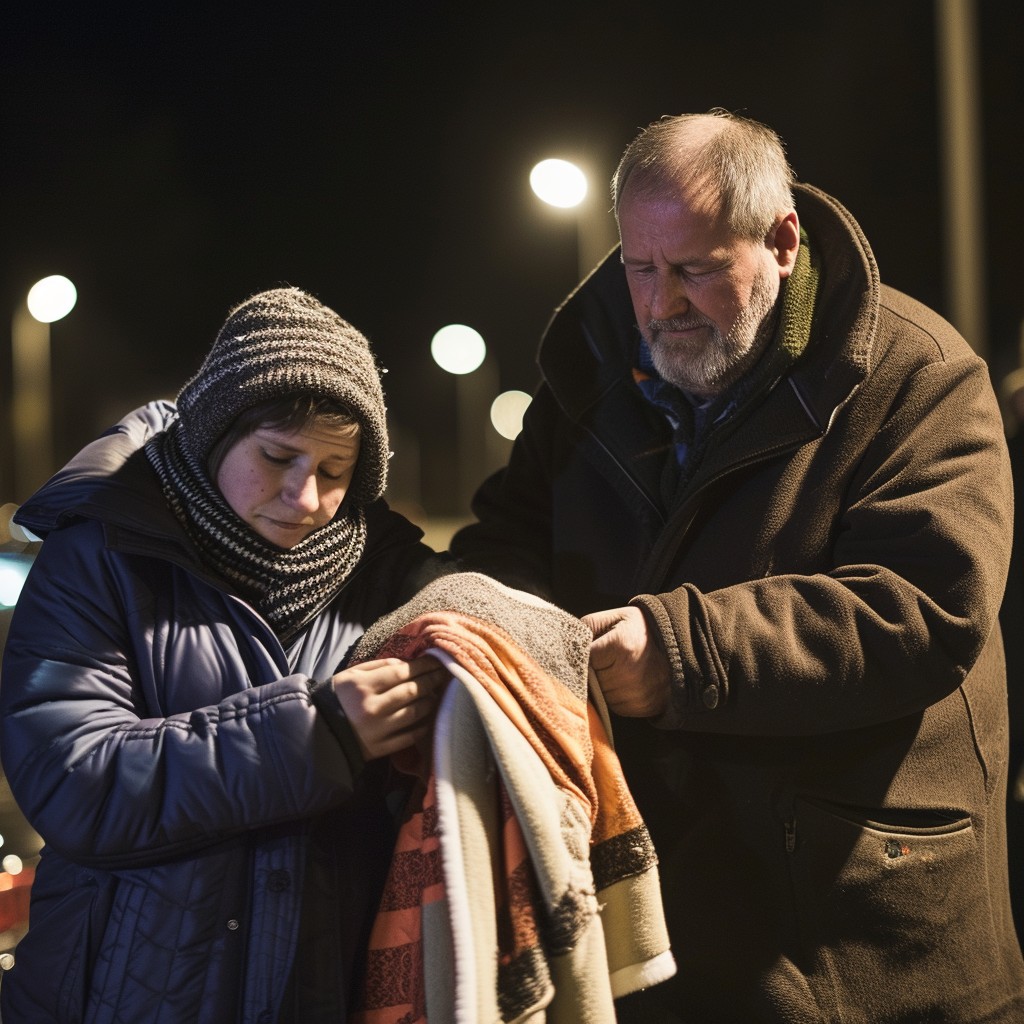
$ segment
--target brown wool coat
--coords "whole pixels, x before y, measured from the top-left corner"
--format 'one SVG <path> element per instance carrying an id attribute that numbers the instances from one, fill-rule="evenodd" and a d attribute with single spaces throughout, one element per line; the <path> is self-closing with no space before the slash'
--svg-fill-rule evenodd
<path id="1" fill-rule="evenodd" d="M 667 504 L 658 488 L 666 427 L 636 391 L 629 374 L 632 313 L 616 252 L 557 311 L 540 350 L 544 378 L 508 467 L 483 485 L 474 504 L 480 521 L 457 535 L 451 548 L 469 564 L 544 594 L 578 614 L 635 602 L 644 608 L 674 667 L 674 710 L 660 723 L 615 719 L 615 741 L 633 793 L 655 840 L 678 976 L 620 1007 L 622 1021 L 744 1022 L 1024 1021 L 1024 965 L 1010 918 L 1004 828 L 1007 740 L 1005 671 L 997 620 L 1011 544 L 1011 479 L 1002 428 L 986 365 L 944 319 L 880 282 L 872 253 L 856 222 L 836 200 L 802 185 L 796 205 L 822 273 L 808 348 L 786 377 L 717 427 L 692 478 Z"/>

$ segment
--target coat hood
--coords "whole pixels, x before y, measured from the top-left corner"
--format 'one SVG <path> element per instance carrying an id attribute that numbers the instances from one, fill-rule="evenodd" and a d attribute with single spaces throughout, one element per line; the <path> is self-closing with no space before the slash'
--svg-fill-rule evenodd
<path id="1" fill-rule="evenodd" d="M 58 527 L 76 518 L 89 518 L 159 536 L 182 533 L 164 498 L 157 479 L 142 449 L 146 442 L 176 419 L 175 407 L 167 401 L 155 401 L 133 411 L 84 448 L 23 504 L 14 517 L 17 523 L 42 538 Z"/>

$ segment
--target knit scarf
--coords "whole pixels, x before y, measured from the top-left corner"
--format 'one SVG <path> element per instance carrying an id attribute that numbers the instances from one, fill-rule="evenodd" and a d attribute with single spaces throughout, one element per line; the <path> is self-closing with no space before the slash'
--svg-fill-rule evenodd
<path id="1" fill-rule="evenodd" d="M 366 542 L 365 514 L 361 506 L 352 506 L 290 549 L 282 549 L 263 539 L 235 514 L 200 466 L 181 444 L 177 422 L 145 444 L 146 455 L 159 477 L 167 503 L 197 548 L 203 562 L 253 604 L 267 620 L 283 644 L 290 641 L 310 616 L 338 592 L 361 558 Z"/>

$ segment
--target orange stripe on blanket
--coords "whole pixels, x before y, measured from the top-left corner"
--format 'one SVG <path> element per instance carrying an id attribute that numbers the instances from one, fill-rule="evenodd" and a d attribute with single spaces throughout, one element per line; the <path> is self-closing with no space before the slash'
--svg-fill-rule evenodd
<path id="1" fill-rule="evenodd" d="M 350 1017 L 354 1024 L 427 1024 L 421 924 L 424 906 L 444 898 L 445 889 L 441 865 L 437 827 L 435 777 L 431 774 L 425 788 L 418 786 L 401 827 L 381 903 L 371 934 L 363 992 Z M 522 830 L 504 786 L 498 786 L 502 817 L 501 865 L 493 878 L 497 920 L 498 963 L 506 967 L 538 950 L 541 942 L 537 919 L 538 889 Z"/>
<path id="2" fill-rule="evenodd" d="M 409 808 L 400 828 L 380 907 L 371 934 L 362 996 L 350 1018 L 357 1024 L 417 1024 L 426 1020 L 421 926 L 423 907 L 444 898 L 444 886 L 440 855 L 434 780 L 432 775 L 425 786 L 417 786 L 410 798 Z"/>
<path id="3" fill-rule="evenodd" d="M 625 781 L 618 757 L 612 746 L 600 716 L 592 704 L 587 704 L 593 748 L 592 772 L 600 799 L 601 812 L 595 821 L 591 841 L 596 844 L 613 837 L 628 833 L 643 825 L 643 821 Z"/>
<path id="4" fill-rule="evenodd" d="M 557 784 L 573 793 L 587 809 L 593 823 L 597 815 L 598 795 L 590 774 L 593 752 L 585 706 L 587 702 L 571 692 L 562 682 L 552 683 L 550 677 L 502 628 L 470 616 L 448 611 L 424 614 L 394 634 L 375 656 L 411 658 L 434 646 L 452 656 L 482 684 L 503 712 L 530 743 Z"/>

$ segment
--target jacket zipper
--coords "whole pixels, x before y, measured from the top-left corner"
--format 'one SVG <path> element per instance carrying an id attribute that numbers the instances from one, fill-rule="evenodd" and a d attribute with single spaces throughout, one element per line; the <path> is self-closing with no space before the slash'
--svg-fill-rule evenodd
<path id="1" fill-rule="evenodd" d="M 665 523 L 660 539 L 654 545 L 642 571 L 637 577 L 637 581 L 646 581 L 645 591 L 654 591 L 663 586 L 675 557 L 687 535 L 700 507 L 699 498 L 713 486 L 733 473 L 757 464 L 799 446 L 799 442 L 758 451 L 726 467 L 705 481 L 693 492 L 686 499 Z"/>
<path id="2" fill-rule="evenodd" d="M 636 478 L 590 427 L 584 426 L 584 430 L 632 485 L 662 522 L 661 542 L 656 542 L 643 569 L 635 578 L 639 588 L 642 581 L 649 581 L 641 589 L 653 591 L 660 588 L 669 571 L 670 565 L 686 537 L 699 508 L 698 498 L 710 487 L 730 474 L 800 446 L 804 442 L 798 441 L 755 452 L 723 469 L 699 486 L 672 515 L 666 517 L 659 506 L 648 494 Z M 800 403 L 804 413 L 819 432 L 823 429 L 797 384 L 791 377 L 787 377 L 788 384 Z M 677 522 L 679 527 L 674 531 L 667 529 Z M 684 512 L 689 506 L 689 512 L 684 517 Z"/>

